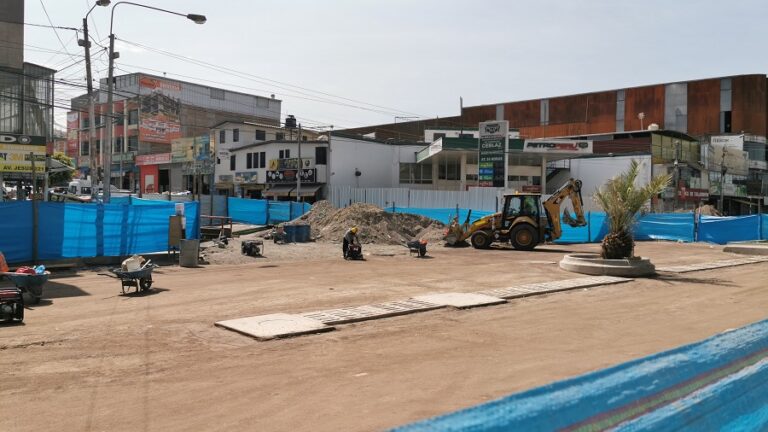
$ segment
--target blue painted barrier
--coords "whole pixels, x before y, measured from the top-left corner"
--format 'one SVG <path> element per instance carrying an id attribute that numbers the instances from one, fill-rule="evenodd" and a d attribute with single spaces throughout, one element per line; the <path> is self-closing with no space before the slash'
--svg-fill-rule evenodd
<path id="1" fill-rule="evenodd" d="M 637 222 L 634 229 L 634 235 L 636 240 L 667 240 L 676 241 L 693 242 L 695 234 L 694 213 L 673 213 L 671 214 L 647 214 L 640 217 Z"/>
<path id="2" fill-rule="evenodd" d="M 394 429 L 398 432 L 451 431 L 540 431 L 559 430 L 592 431 L 609 429 L 623 431 L 650 430 L 722 430 L 761 431 L 768 427 L 768 321 L 762 321 L 703 341 L 513 395 L 463 410 Z"/>
<path id="3" fill-rule="evenodd" d="M 117 256 L 164 251 L 168 249 L 169 216 L 175 215 L 175 202 L 160 202 L 156 204 L 135 205 L 115 204 L 87 204 L 38 202 L 38 259 L 47 260 L 104 256 Z M 0 202 L 0 228 L 3 234 L 0 238 L 0 248 L 9 263 L 32 261 L 32 202 Z M 184 202 L 186 219 L 185 236 L 189 239 L 199 239 L 199 202 Z"/>
<path id="4" fill-rule="evenodd" d="M 456 209 L 442 208 L 421 208 L 399 207 L 388 207 L 383 210 L 389 212 L 413 214 L 430 218 L 441 222 L 445 224 L 449 224 L 457 214 Z M 470 216 L 470 223 L 472 223 L 483 217 L 494 213 L 495 212 L 486 211 L 472 210 Z M 469 209 L 459 209 L 459 223 L 464 223 L 469 212 Z"/>
<path id="5" fill-rule="evenodd" d="M 750 215 L 752 216 L 724 217 L 701 216 L 699 225 L 698 240 L 701 241 L 723 244 L 734 241 L 742 241 L 757 240 L 761 238 L 761 230 L 760 226 L 761 220 L 766 215 Z"/>
<path id="6" fill-rule="evenodd" d="M 273 201 L 253 199 L 234 198 L 230 197 L 228 200 L 229 215 L 233 221 L 259 225 L 274 224 L 287 222 L 299 217 L 311 209 L 311 205 L 307 203 L 301 203 L 285 201 Z"/>

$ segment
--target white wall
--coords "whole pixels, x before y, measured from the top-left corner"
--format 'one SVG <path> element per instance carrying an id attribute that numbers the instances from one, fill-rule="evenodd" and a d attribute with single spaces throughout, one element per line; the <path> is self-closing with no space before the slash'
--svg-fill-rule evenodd
<path id="1" fill-rule="evenodd" d="M 600 187 L 604 186 L 608 180 L 622 173 L 627 170 L 632 160 L 637 160 L 640 164 L 640 172 L 636 184 L 639 186 L 647 184 L 650 180 L 651 176 L 651 155 L 641 155 L 639 156 L 629 156 L 571 159 L 571 177 L 582 181 L 582 195 L 585 207 L 585 210 L 592 210 L 597 211 L 601 210 L 595 204 L 593 198 L 594 192 Z"/>

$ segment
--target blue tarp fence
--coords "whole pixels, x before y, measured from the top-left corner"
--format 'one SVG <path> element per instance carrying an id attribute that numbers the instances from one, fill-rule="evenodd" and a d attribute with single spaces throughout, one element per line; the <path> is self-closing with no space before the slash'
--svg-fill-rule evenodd
<path id="1" fill-rule="evenodd" d="M 664 240 L 689 242 L 700 241 L 724 244 L 733 241 L 743 241 L 768 239 L 768 214 L 734 217 L 720 217 L 704 216 L 697 222 L 694 213 L 655 213 L 642 215 L 638 220 L 634 228 L 635 240 Z M 562 223 L 562 237 L 555 243 L 589 243 L 600 242 L 608 232 L 608 223 L 604 212 L 586 212 L 587 226 L 573 228 Z M 448 224 L 456 214 L 456 209 L 441 208 L 435 209 L 419 208 L 389 207 L 385 211 L 422 215 Z M 470 223 L 493 212 L 472 210 Z M 468 209 L 459 209 L 459 222 L 463 223 L 469 211 Z"/>
<path id="2" fill-rule="evenodd" d="M 10 263 L 28 262 L 33 260 L 33 208 L 37 205 L 38 225 L 37 260 L 53 260 L 67 258 L 83 258 L 101 256 L 117 256 L 164 251 L 168 249 L 169 216 L 175 215 L 175 202 L 140 200 L 132 197 L 127 203 L 93 204 L 38 202 L 34 203 L 30 201 L 0 203 L 0 250 Z M 200 208 L 197 202 L 183 203 L 186 220 L 185 235 L 187 239 L 199 239 L 199 220 Z"/>
<path id="3" fill-rule="evenodd" d="M 442 416 L 398 428 L 395 432 L 452 431 L 538 431 L 561 430 L 610 430 L 627 431 L 650 430 L 699 430 L 762 431 L 768 428 L 768 347 L 768 321 L 762 321 L 736 330 L 723 333 L 703 341 L 520 393 Z"/>
<path id="4" fill-rule="evenodd" d="M 302 203 L 283 201 L 277 201 L 236 198 L 230 197 L 228 200 L 229 215 L 233 221 L 259 225 L 275 224 L 290 221 L 302 215 L 310 210 L 311 205 L 307 203 Z"/>

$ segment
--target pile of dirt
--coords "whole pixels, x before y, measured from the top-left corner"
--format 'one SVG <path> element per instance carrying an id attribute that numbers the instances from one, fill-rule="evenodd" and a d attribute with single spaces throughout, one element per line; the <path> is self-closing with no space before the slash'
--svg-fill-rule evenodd
<path id="1" fill-rule="evenodd" d="M 431 242 L 436 242 L 442 239 L 445 227 L 443 223 L 423 216 L 401 213 L 389 213 L 374 205 L 357 203 L 345 208 L 337 209 L 326 201 L 319 201 L 313 205 L 311 210 L 306 214 L 289 223 L 294 224 L 311 224 L 311 236 L 318 241 L 331 241 L 340 242 L 348 229 L 354 226 L 359 228 L 358 236 L 362 243 L 393 244 L 401 244 L 412 239 L 425 239 Z"/>

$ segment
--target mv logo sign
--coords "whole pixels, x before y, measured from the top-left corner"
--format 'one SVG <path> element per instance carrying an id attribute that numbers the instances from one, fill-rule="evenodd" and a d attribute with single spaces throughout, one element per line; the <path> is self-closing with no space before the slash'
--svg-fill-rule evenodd
<path id="1" fill-rule="evenodd" d="M 494 135 L 498 134 L 501 129 L 501 125 L 498 123 L 487 123 L 485 124 L 484 125 L 484 134 L 490 135 Z"/>
<path id="2" fill-rule="evenodd" d="M 14 135 L 0 134 L 0 144 L 32 144 L 32 138 L 26 135 Z"/>

